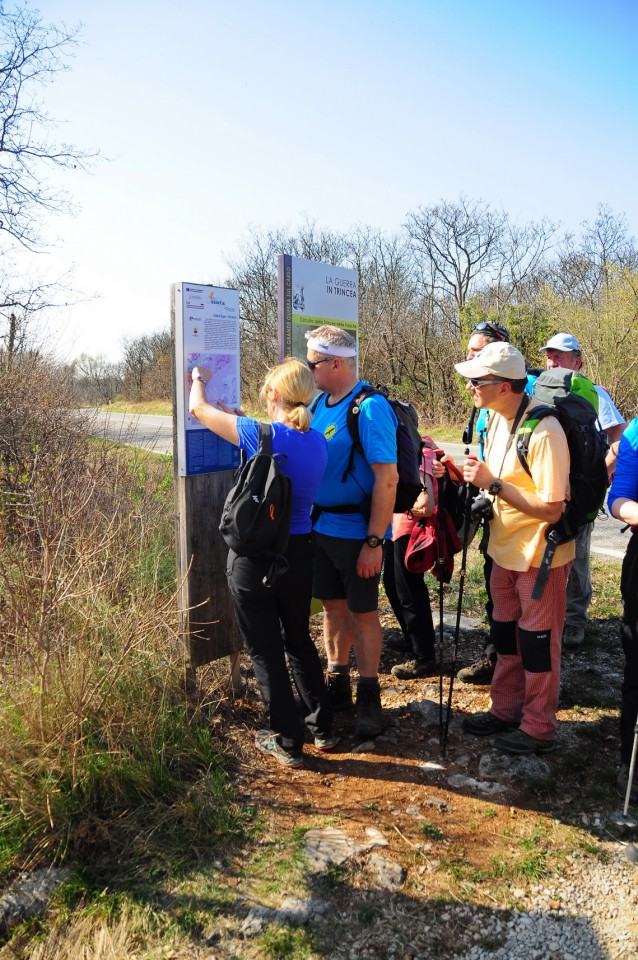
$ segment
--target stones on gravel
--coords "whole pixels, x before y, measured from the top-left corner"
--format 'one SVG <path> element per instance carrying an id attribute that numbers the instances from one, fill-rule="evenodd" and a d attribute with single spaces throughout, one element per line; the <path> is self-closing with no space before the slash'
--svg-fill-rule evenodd
<path id="1" fill-rule="evenodd" d="M 486 779 L 511 779 L 532 778 L 542 780 L 547 780 L 551 778 L 552 772 L 551 767 L 546 761 L 535 755 L 518 757 L 501 754 L 494 750 L 481 756 L 478 767 L 479 777 Z"/>
<path id="2" fill-rule="evenodd" d="M 310 871 L 316 873 L 326 870 L 330 865 L 338 865 L 343 863 L 348 859 L 358 854 L 367 852 L 375 847 L 388 845 L 388 841 L 380 831 L 373 828 L 366 829 L 367 842 L 357 843 L 342 830 L 332 827 L 310 829 L 305 835 L 304 855 L 308 861 Z"/>
<path id="3" fill-rule="evenodd" d="M 30 874 L 21 874 L 7 889 L 0 900 L 0 932 L 4 933 L 12 926 L 21 921 L 34 917 L 40 917 L 44 915 L 50 900 L 62 884 L 70 880 L 72 874 L 68 869 L 51 867 L 37 870 Z"/>
<path id="4" fill-rule="evenodd" d="M 400 889 L 404 882 L 406 877 L 406 871 L 401 865 L 374 852 L 370 858 L 368 864 L 368 872 L 378 887 L 389 892 L 395 892 Z"/>
<path id="5" fill-rule="evenodd" d="M 465 776 L 461 774 L 455 774 L 447 778 L 447 783 L 455 789 L 469 788 L 480 792 L 486 795 L 496 795 L 505 792 L 505 787 L 497 782 L 487 781 L 479 781 L 474 778 Z"/>
<path id="6" fill-rule="evenodd" d="M 311 898 L 303 899 L 291 897 L 284 900 L 280 908 L 272 908 L 258 904 L 252 906 L 242 924 L 240 932 L 244 938 L 251 938 L 261 933 L 269 926 L 273 924 L 302 925 L 317 921 L 331 909 L 329 905 Z"/>

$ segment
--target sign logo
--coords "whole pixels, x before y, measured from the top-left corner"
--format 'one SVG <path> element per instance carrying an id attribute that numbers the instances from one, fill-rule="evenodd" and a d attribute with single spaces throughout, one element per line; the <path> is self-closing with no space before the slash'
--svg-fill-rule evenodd
<path id="1" fill-rule="evenodd" d="M 334 436 L 336 432 L 336 424 L 331 424 L 325 429 L 324 434 L 326 440 L 330 440 Z"/>

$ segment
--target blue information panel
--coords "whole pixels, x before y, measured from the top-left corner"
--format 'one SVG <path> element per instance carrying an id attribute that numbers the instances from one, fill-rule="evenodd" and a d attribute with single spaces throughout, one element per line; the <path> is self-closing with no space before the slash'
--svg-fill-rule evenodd
<path id="1" fill-rule="evenodd" d="M 194 366 L 207 367 L 213 375 L 206 386 L 206 397 L 209 403 L 215 404 L 219 401 L 231 409 L 240 408 L 239 337 L 239 292 L 231 289 L 191 283 L 179 283 L 172 286 L 172 307 L 174 319 L 178 475 L 183 476 L 233 470 L 239 465 L 240 453 L 237 447 L 218 437 L 188 413 L 188 402 L 192 380 L 191 373 Z"/>

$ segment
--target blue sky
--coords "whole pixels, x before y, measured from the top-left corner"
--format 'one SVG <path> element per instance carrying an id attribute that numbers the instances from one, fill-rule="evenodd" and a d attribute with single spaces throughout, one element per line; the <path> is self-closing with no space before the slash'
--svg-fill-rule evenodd
<path id="1" fill-rule="evenodd" d="M 227 264 L 250 225 L 295 227 L 305 216 L 330 229 L 346 229 L 360 222 L 389 231 L 399 229 L 409 209 L 465 194 L 501 206 L 520 221 L 550 217 L 573 231 L 603 203 L 626 215 L 631 231 L 638 236 L 637 30 L 638 6 L 635 2 L 486 2 L 418 0 L 325 2 L 184 0 L 172 2 L 45 0 L 37 5 L 46 21 L 82 24 L 82 42 L 70 69 L 45 92 L 50 114 L 64 121 L 59 137 L 84 147 L 98 148 L 105 157 L 88 177 L 78 172 L 63 179 L 81 207 L 76 219 L 58 218 L 49 228 L 54 248 L 39 261 L 49 277 L 74 264 L 74 287 L 100 298 L 65 311 L 51 323 L 59 332 L 51 341 L 59 355 L 102 354 L 118 359 L 122 338 L 167 326 L 170 283 L 179 280 L 222 283 L 228 275 Z"/>

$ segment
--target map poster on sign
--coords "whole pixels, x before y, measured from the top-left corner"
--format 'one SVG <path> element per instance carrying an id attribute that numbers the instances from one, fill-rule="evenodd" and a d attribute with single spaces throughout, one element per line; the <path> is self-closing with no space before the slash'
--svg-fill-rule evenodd
<path id="1" fill-rule="evenodd" d="M 291 355 L 305 361 L 307 344 L 305 332 L 328 323 L 347 330 L 356 338 L 358 334 L 358 271 L 283 254 L 278 257 L 278 300 L 279 346 L 280 359 Z"/>
<path id="2" fill-rule="evenodd" d="M 239 302 L 239 292 L 233 289 L 190 283 L 176 283 L 171 288 L 175 336 L 175 366 L 178 476 L 234 470 L 239 464 L 239 448 L 218 437 L 187 412 L 191 385 L 191 371 L 195 365 L 206 366 L 214 374 L 206 387 L 206 398 L 212 405 L 219 401 L 232 409 L 240 407 Z"/>

